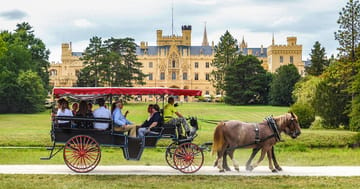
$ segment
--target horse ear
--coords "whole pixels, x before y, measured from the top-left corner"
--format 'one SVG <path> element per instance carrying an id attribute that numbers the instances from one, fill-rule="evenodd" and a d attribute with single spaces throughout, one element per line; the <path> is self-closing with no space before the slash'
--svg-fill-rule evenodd
<path id="1" fill-rule="evenodd" d="M 293 119 L 294 117 L 295 119 L 295 116 L 293 112 L 290 112 L 290 113 Z"/>

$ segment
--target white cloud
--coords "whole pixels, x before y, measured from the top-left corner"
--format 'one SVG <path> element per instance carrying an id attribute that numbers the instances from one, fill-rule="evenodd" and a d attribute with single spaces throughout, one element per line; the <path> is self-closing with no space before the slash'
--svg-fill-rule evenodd
<path id="1" fill-rule="evenodd" d="M 80 28 L 86 28 L 93 27 L 96 25 L 92 23 L 86 19 L 77 19 L 73 21 L 73 25 Z"/>
<path id="2" fill-rule="evenodd" d="M 181 35 L 180 25 L 191 24 L 193 28 L 192 43 L 197 46 L 202 40 L 204 21 L 207 21 L 208 40 L 218 42 L 220 36 L 228 29 L 239 40 L 244 36 L 250 47 L 259 47 L 262 43 L 265 47 L 271 43 L 271 36 L 274 31 L 277 43 L 286 43 L 286 36 L 297 35 L 299 43 L 303 44 L 304 58 L 318 39 L 325 47 L 328 54 L 336 53 L 336 48 L 338 44 L 334 39 L 333 33 L 338 27 L 336 21 L 338 13 L 348 0 L 294 0 L 288 1 L 281 0 L 174 0 L 174 14 L 175 34 Z M 95 35 L 105 38 L 112 37 L 131 37 L 138 41 L 149 41 L 149 44 L 156 44 L 156 29 L 162 29 L 165 36 L 171 33 L 171 0 L 158 0 L 154 1 L 144 0 L 108 0 L 99 2 L 98 0 L 81 0 L 43 1 L 14 0 L 1 4 L 0 13 L 18 9 L 27 14 L 22 20 L 30 23 L 35 31 L 36 36 L 42 39 L 51 51 L 50 60 L 60 61 L 60 43 L 72 41 L 74 51 L 82 51 L 87 45 L 88 39 Z M 20 20 L 5 20 L 2 16 L 0 30 L 7 30 L 12 31 Z"/>

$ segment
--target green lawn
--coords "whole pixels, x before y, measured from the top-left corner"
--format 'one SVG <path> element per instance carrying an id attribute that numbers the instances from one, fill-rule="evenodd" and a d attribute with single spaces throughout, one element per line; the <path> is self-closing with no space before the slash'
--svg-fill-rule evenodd
<path id="1" fill-rule="evenodd" d="M 301 136 L 294 140 L 286 136 L 282 138 L 286 141 L 277 144 L 276 148 L 278 159 L 282 165 L 359 165 L 360 159 L 360 150 L 347 148 L 348 145 L 354 143 L 357 133 L 341 130 L 303 130 Z M 21 146 L 43 147 L 51 145 L 49 133 L 50 127 L 50 114 L 48 110 L 47 112 L 35 114 L 4 114 L 0 115 L 0 146 L 10 146 L 14 147 Z M 287 107 L 257 106 L 231 106 L 223 104 L 201 103 L 185 103 L 177 107 L 179 111 L 186 115 L 196 116 L 200 119 L 210 119 L 223 120 L 234 119 L 252 122 L 260 122 L 265 117 L 269 115 L 280 115 L 286 113 L 288 109 Z M 117 148 L 110 148 L 102 147 L 103 157 L 101 161 L 102 165 L 117 164 L 160 165 L 165 165 L 164 158 L 164 148 L 172 142 L 169 140 L 161 140 L 156 149 L 146 149 L 140 162 L 128 161 L 124 160 L 121 150 Z M 45 156 L 49 153 L 44 149 L 0 149 L 0 164 L 62 164 L 63 162 L 61 153 L 53 159 L 49 161 L 40 161 L 39 157 Z M 130 110 L 129 119 L 139 124 L 147 117 L 146 110 L 147 104 L 127 104 L 123 110 Z M 199 135 L 193 142 L 197 144 L 212 141 L 213 131 L 216 125 L 199 121 L 200 127 Z M 236 156 L 244 165 L 250 153 L 250 150 L 237 150 Z M 215 157 L 211 156 L 209 152 L 205 152 L 205 164 L 211 165 Z M 268 164 L 265 160 L 263 165 Z"/>
<path id="2" fill-rule="evenodd" d="M 358 188 L 360 181 L 359 177 L 300 177 L 278 176 L 256 177 L 222 176 L 198 176 L 194 175 L 176 176 L 166 176 L 162 175 L 158 176 L 123 176 L 119 175 L 115 176 L 108 176 L 100 175 L 96 176 L 76 175 L 0 175 L 0 188 L 30 188 L 85 188 L 89 189 L 94 188 L 180 188 L 184 189 L 201 188 L 247 188 L 251 189 L 266 188 L 274 189 L 285 188 L 308 188 L 341 189 Z"/>

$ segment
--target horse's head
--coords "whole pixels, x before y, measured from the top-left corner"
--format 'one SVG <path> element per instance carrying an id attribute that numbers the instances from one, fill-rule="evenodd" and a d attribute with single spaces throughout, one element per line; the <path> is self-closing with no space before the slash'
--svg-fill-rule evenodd
<path id="1" fill-rule="evenodd" d="M 300 125 L 298 121 L 298 117 L 292 112 L 288 113 L 283 116 L 281 116 L 281 125 L 279 124 L 281 130 L 294 139 L 298 137 L 301 133 Z"/>

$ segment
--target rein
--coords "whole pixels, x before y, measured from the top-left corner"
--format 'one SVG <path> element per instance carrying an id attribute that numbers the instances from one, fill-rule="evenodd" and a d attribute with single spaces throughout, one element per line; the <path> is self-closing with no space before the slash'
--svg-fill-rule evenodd
<path id="1" fill-rule="evenodd" d="M 280 135 L 279 130 L 278 132 L 276 121 L 272 118 L 274 117 L 270 116 L 264 119 L 267 121 L 268 125 L 273 132 L 273 134 L 261 139 L 259 137 L 259 129 L 258 124 L 255 124 L 255 141 L 251 143 L 234 147 L 230 147 L 226 149 L 226 151 L 230 151 L 236 149 L 242 148 L 256 144 L 258 144 L 264 142 L 269 139 L 275 137 L 276 139 L 276 141 L 282 141 Z"/>

